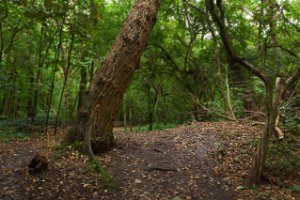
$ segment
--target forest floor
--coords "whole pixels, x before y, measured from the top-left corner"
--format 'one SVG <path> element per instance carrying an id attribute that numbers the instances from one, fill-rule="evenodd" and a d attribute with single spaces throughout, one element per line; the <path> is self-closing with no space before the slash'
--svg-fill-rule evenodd
<path id="1" fill-rule="evenodd" d="M 71 147 L 61 147 L 59 143 L 67 129 L 62 129 L 58 135 L 52 136 L 33 137 L 21 140 L 12 140 L 0 143 L 0 200 L 14 199 L 18 200 L 25 199 L 108 199 L 124 200 L 135 199 L 140 200 L 153 199 L 168 199 L 172 200 L 189 199 L 225 200 L 242 199 L 246 200 L 257 199 L 286 199 L 293 200 L 300 199 L 300 193 L 291 189 L 300 186 L 300 172 L 284 175 L 277 171 L 266 169 L 268 180 L 263 182 L 258 188 L 250 188 L 246 186 L 245 181 L 251 165 L 252 152 L 256 145 L 255 140 L 261 131 L 261 127 L 251 125 L 247 123 L 223 122 L 200 122 L 187 125 L 182 125 L 176 128 L 157 131 L 133 133 L 123 133 L 116 129 L 115 134 L 116 146 L 111 151 L 97 156 L 97 160 L 108 173 L 97 174 L 88 162 L 87 158 L 76 151 Z M 44 172 L 32 175 L 28 173 L 28 166 L 33 156 L 37 152 L 46 156 L 49 162 L 49 170 Z"/>

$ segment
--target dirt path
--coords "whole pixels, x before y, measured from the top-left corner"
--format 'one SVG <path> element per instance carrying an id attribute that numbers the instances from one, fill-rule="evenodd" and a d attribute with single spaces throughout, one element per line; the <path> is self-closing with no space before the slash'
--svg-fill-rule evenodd
<path id="1" fill-rule="evenodd" d="M 0 200 L 43 199 L 84 199 L 149 200 L 177 200 L 181 199 L 206 200 L 265 199 L 260 197 L 261 192 L 264 196 L 266 191 L 270 191 L 270 195 L 276 194 L 274 199 L 297 199 L 298 196 L 288 190 L 269 185 L 262 186 L 257 190 L 248 189 L 243 186 L 246 174 L 251 163 L 251 141 L 258 130 L 245 124 L 228 123 L 195 123 L 191 125 L 185 125 L 172 129 L 142 133 L 115 133 L 116 147 L 110 151 L 96 158 L 106 170 L 110 172 L 118 186 L 118 190 L 101 189 L 101 183 L 98 177 L 88 166 L 86 157 L 73 150 L 54 148 L 59 142 L 63 135 L 49 138 L 44 137 L 19 141 L 13 141 L 7 144 L 0 143 Z M 49 160 L 49 171 L 35 175 L 29 175 L 27 166 L 31 158 L 37 152 L 46 155 Z"/>
<path id="2" fill-rule="evenodd" d="M 212 199 L 219 200 L 234 199 L 235 194 L 232 190 L 222 188 L 223 183 L 220 178 L 213 174 L 212 170 L 215 166 L 215 163 L 212 152 L 216 151 L 216 140 L 215 133 L 209 132 L 199 134 L 196 129 L 187 126 L 183 126 L 177 129 L 172 129 L 167 131 L 153 132 L 146 134 L 129 134 L 125 136 L 122 134 L 116 134 L 117 141 L 126 141 L 126 143 L 118 144 L 119 148 L 118 147 L 112 155 L 112 169 L 115 170 L 115 175 L 117 179 L 122 185 L 122 191 L 117 195 L 118 199 L 155 199 L 171 199 L 175 197 L 179 197 L 183 199 Z"/>

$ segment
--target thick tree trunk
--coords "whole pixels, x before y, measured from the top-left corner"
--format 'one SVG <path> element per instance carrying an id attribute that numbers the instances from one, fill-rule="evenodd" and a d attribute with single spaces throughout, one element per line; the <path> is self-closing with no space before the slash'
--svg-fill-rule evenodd
<path id="1" fill-rule="evenodd" d="M 159 5 L 159 0 L 150 0 L 146 1 L 142 0 L 136 0 L 120 32 L 107 57 L 104 61 L 101 68 L 97 71 L 91 84 L 87 95 L 78 113 L 78 120 L 76 125 L 72 127 L 66 139 L 67 143 L 72 137 L 75 132 L 75 140 L 84 137 L 83 151 L 90 156 L 93 156 L 93 151 L 97 153 L 111 148 L 113 144 L 113 135 L 112 131 L 113 127 L 113 122 L 115 119 L 121 103 L 122 98 L 133 75 L 139 64 L 142 53 L 147 43 L 148 36 L 152 28 L 156 21 L 156 15 Z"/>

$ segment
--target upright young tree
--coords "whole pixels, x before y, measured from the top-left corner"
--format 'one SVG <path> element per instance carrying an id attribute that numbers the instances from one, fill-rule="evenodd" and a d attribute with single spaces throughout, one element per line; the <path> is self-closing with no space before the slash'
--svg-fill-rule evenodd
<path id="1" fill-rule="evenodd" d="M 101 67 L 96 73 L 78 113 L 77 123 L 72 127 L 65 141 L 72 141 L 72 139 L 82 139 L 84 138 L 83 149 L 89 156 L 93 156 L 93 151 L 97 152 L 110 149 L 113 143 L 113 135 L 112 131 L 113 127 L 113 122 L 115 119 L 118 111 L 121 104 L 122 98 L 133 75 L 139 64 L 142 53 L 147 43 L 148 36 L 152 29 L 156 21 L 156 17 L 160 2 L 159 0 L 150 0 L 146 1 L 142 0 L 136 0 L 129 14 L 122 27 L 120 32 L 107 57 L 103 62 Z"/>
<path id="2" fill-rule="evenodd" d="M 218 0 L 215 4 L 213 0 L 206 0 L 206 5 L 215 23 L 219 29 L 221 39 L 222 39 L 225 48 L 231 61 L 237 63 L 246 69 L 255 76 L 259 78 L 264 84 L 265 88 L 265 113 L 266 115 L 264 131 L 262 134 L 260 143 L 254 156 L 252 168 L 249 175 L 249 184 L 257 184 L 260 180 L 265 166 L 265 162 L 267 157 L 268 149 L 270 138 L 273 132 L 278 128 L 276 120 L 278 117 L 278 113 L 279 107 L 282 101 L 284 96 L 289 88 L 293 86 L 300 78 L 300 69 L 298 66 L 294 73 L 284 80 L 283 78 L 279 76 L 275 77 L 271 74 L 269 74 L 265 71 L 257 67 L 253 64 L 239 55 L 232 44 L 226 25 L 225 20 L 225 8 L 222 3 L 222 0 Z"/>

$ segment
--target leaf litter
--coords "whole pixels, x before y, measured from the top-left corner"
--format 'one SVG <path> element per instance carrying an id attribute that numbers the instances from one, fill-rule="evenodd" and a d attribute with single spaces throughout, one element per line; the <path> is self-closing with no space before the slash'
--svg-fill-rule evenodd
<path id="1" fill-rule="evenodd" d="M 114 181 L 118 184 L 118 188 L 113 190 L 101 187 L 102 183 L 97 175 L 88 166 L 88 158 L 73 150 L 58 151 L 50 147 L 57 146 L 67 130 L 62 130 L 60 135 L 22 140 L 14 140 L 9 143 L 0 143 L 0 199 L 117 199 L 160 199 L 189 199 L 193 200 L 202 199 L 212 200 L 253 199 L 300 199 L 300 195 L 296 190 L 300 184 L 299 179 L 289 176 L 276 177 L 271 171 L 267 173 L 270 180 L 280 180 L 284 185 L 274 184 L 274 182 L 263 182 L 258 188 L 248 188 L 245 183 L 251 164 L 252 153 L 256 146 L 252 141 L 259 136 L 262 127 L 254 127 L 247 123 L 225 122 L 196 122 L 189 125 L 182 125 L 176 128 L 157 131 L 133 133 L 124 133 L 117 129 L 114 134 L 117 145 L 110 151 L 97 156 L 97 160 L 112 177 Z M 41 174 L 29 175 L 27 166 L 35 152 L 47 156 L 49 164 L 49 169 Z M 292 186 L 296 189 L 290 190 Z"/>

